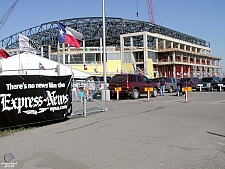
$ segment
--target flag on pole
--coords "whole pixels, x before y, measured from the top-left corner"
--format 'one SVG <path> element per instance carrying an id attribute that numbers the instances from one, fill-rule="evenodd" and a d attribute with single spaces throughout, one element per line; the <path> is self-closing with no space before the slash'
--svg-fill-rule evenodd
<path id="1" fill-rule="evenodd" d="M 78 48 L 80 48 L 81 41 L 83 37 L 84 36 L 80 33 L 69 27 L 65 26 L 62 24 L 58 22 L 58 41 L 62 43 L 69 44 L 71 46 Z"/>
<path id="2" fill-rule="evenodd" d="M 40 70 L 44 70 L 45 68 L 39 61 L 39 68 Z"/>
<path id="3" fill-rule="evenodd" d="M 9 53 L 7 53 L 4 49 L 0 47 L 0 57 L 5 58 L 6 58 L 10 57 Z"/>
<path id="4" fill-rule="evenodd" d="M 28 51 L 35 52 L 39 51 L 39 52 L 41 51 L 41 47 L 29 38 L 19 33 L 19 47 L 20 51 Z"/>

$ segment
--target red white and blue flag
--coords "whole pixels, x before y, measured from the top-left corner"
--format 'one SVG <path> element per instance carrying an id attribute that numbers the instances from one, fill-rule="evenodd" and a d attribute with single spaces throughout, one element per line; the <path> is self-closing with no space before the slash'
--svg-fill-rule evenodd
<path id="1" fill-rule="evenodd" d="M 2 57 L 3 58 L 7 58 L 11 56 L 4 50 L 4 49 L 0 47 L 0 59 Z"/>
<path id="2" fill-rule="evenodd" d="M 45 70 L 45 68 L 39 61 L 39 69 L 41 70 Z"/>
<path id="3" fill-rule="evenodd" d="M 80 33 L 69 27 L 65 26 L 62 24 L 58 22 L 58 41 L 62 43 L 69 44 L 71 46 L 78 48 L 80 48 L 81 40 L 83 39 L 83 35 Z"/>

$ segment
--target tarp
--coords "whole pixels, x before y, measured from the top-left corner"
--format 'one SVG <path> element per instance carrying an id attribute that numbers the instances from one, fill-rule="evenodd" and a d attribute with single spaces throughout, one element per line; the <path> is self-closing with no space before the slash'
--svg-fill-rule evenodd
<path id="1" fill-rule="evenodd" d="M 72 112 L 72 103 L 71 88 L 72 80 L 71 76 L 53 76 L 31 75 L 22 75 L 20 76 L 17 75 L 13 76 L 0 76 L 0 128 L 4 128 L 24 125 L 37 123 L 59 119 L 62 119 L 68 115 Z"/>

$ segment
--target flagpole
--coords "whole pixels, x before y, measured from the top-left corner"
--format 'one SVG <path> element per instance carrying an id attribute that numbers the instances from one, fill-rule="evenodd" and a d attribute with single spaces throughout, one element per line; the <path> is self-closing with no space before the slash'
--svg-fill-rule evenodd
<path id="1" fill-rule="evenodd" d="M 18 33 L 19 45 L 19 66 L 18 75 L 20 75 L 20 35 Z"/>
<path id="2" fill-rule="evenodd" d="M 60 45 L 59 44 L 59 40 L 58 42 L 57 47 L 58 51 L 57 49 L 58 62 L 58 76 L 60 76 L 60 60 L 59 49 Z"/>
<path id="3" fill-rule="evenodd" d="M 105 94 L 104 92 L 105 96 L 105 111 L 107 110 L 106 103 L 106 52 L 105 48 L 106 49 L 105 34 L 105 7 L 104 0 L 102 0 L 102 9 L 103 25 L 103 65 L 104 81 L 104 88 Z"/>

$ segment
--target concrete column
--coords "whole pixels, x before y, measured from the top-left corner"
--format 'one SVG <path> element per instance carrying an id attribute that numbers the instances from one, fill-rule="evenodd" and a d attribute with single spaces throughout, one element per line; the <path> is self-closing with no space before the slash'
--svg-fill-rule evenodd
<path id="1" fill-rule="evenodd" d="M 186 50 L 186 45 L 184 45 L 184 50 Z"/>
<path id="2" fill-rule="evenodd" d="M 166 40 L 163 40 L 163 49 L 166 49 Z"/>
<path id="3" fill-rule="evenodd" d="M 188 63 L 190 63 L 190 55 L 188 55 Z"/>
<path id="4" fill-rule="evenodd" d="M 158 38 L 156 38 L 156 50 L 160 49 L 159 48 L 158 43 Z"/>
<path id="5" fill-rule="evenodd" d="M 191 66 L 189 66 L 188 69 L 188 77 L 192 77 L 194 76 L 190 74 L 190 70 Z"/>
<path id="6" fill-rule="evenodd" d="M 120 48 L 121 62 L 121 71 L 124 71 L 124 38 L 121 34 L 120 37 Z"/>
<path id="7" fill-rule="evenodd" d="M 173 45 L 175 43 L 171 42 L 171 48 L 174 48 Z"/>
<path id="8" fill-rule="evenodd" d="M 194 64 L 196 64 L 196 56 L 194 56 Z"/>
<path id="9" fill-rule="evenodd" d="M 203 74 L 201 65 L 199 68 L 200 78 L 204 77 L 203 76 L 202 74 Z"/>
<path id="10" fill-rule="evenodd" d="M 147 44 L 148 46 L 147 41 L 147 32 L 145 32 L 143 36 L 144 44 L 144 75 L 147 75 L 151 72 L 148 72 L 148 48 Z"/>
<path id="11" fill-rule="evenodd" d="M 172 55 L 172 60 L 174 64 L 175 61 L 175 52 L 173 52 Z"/>
<path id="12" fill-rule="evenodd" d="M 192 51 L 192 46 L 190 46 L 190 51 Z"/>
<path id="13" fill-rule="evenodd" d="M 181 78 L 185 77 L 182 75 L 184 74 L 183 69 L 183 65 L 181 65 L 181 70 L 180 74 L 182 71 Z"/>
<path id="14" fill-rule="evenodd" d="M 173 77 L 176 78 L 176 67 L 177 66 L 173 65 Z"/>
<path id="15" fill-rule="evenodd" d="M 180 49 L 180 43 L 178 43 L 178 49 Z"/>
<path id="16" fill-rule="evenodd" d="M 83 64 L 86 64 L 85 57 L 85 40 L 83 40 Z"/>
<path id="17" fill-rule="evenodd" d="M 183 62 L 183 54 L 181 54 L 180 58 L 181 56 L 181 62 Z"/>

